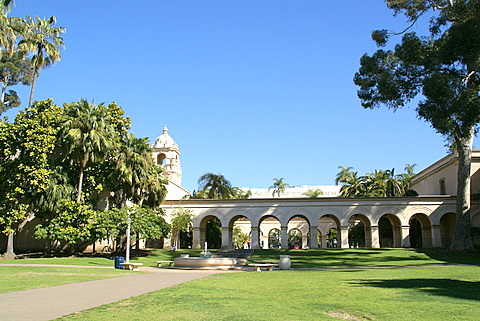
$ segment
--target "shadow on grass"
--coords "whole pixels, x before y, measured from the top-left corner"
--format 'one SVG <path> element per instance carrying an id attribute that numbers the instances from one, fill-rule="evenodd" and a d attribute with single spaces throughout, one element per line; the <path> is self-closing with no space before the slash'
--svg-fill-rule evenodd
<path id="1" fill-rule="evenodd" d="M 444 249 L 415 249 L 415 252 L 424 254 L 433 259 L 444 262 L 450 264 L 473 264 L 480 265 L 480 251 L 472 252 L 455 252 Z"/>
<path id="2" fill-rule="evenodd" d="M 480 301 L 480 282 L 465 281 L 449 279 L 396 279 L 394 280 L 368 280 L 357 282 L 353 282 L 352 284 L 366 285 L 368 286 L 384 288 L 392 288 L 411 289 L 431 295 L 434 295 L 462 299 L 473 300 Z"/>
<path id="3" fill-rule="evenodd" d="M 365 266 L 396 266 L 438 264 L 480 264 L 480 253 L 458 253 L 440 249 L 411 249 L 383 248 L 381 249 L 317 249 L 301 250 L 289 249 L 291 250 L 280 249 L 255 250 L 254 254 L 251 259 L 252 262 L 278 260 L 280 255 L 290 255 L 293 267 L 325 267 L 342 266 L 346 267 Z"/>

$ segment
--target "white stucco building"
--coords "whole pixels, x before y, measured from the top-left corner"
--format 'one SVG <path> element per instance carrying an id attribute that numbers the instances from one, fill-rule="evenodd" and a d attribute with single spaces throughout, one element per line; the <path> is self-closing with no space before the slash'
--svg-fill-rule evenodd
<path id="1" fill-rule="evenodd" d="M 414 178 L 411 188 L 417 191 L 420 196 L 410 197 L 366 198 L 344 198 L 338 197 L 340 186 L 303 186 L 287 188 L 286 193 L 280 197 L 273 198 L 269 189 L 251 189 L 253 196 L 249 199 L 221 200 L 197 199 L 181 199 L 190 193 L 181 187 L 181 172 L 178 146 L 169 135 L 166 126 L 163 133 L 154 143 L 154 156 L 158 164 L 163 164 L 169 176 L 171 194 L 162 206 L 167 216 L 180 207 L 189 208 L 195 215 L 192 223 L 193 237 L 193 248 L 202 248 L 206 238 L 206 227 L 209 220 L 218 219 L 221 224 L 221 248 L 233 248 L 232 233 L 235 225 L 251 235 L 249 245 L 253 248 L 286 247 L 293 246 L 287 241 L 293 229 L 301 234 L 300 248 L 321 248 L 331 246 L 346 248 L 359 245 L 349 241 L 349 231 L 356 226 L 362 228 L 364 237 L 361 245 L 372 248 L 387 247 L 411 247 L 413 242 L 417 247 L 447 247 L 451 243 L 455 226 L 456 177 L 457 159 L 454 154 L 448 155 L 419 173 Z M 474 150 L 472 160 L 472 194 L 480 193 L 480 150 Z M 480 227 L 480 204 L 475 201 L 472 205 L 472 224 Z M 311 199 L 302 194 L 309 189 L 320 189 L 325 193 L 321 197 Z M 328 239 L 329 230 L 334 230 L 336 234 L 334 241 Z"/>

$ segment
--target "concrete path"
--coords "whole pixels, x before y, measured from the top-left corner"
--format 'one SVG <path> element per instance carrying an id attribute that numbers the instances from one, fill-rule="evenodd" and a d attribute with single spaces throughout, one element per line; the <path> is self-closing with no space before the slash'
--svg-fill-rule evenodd
<path id="1" fill-rule="evenodd" d="M 132 275 L 101 280 L 75 283 L 30 290 L 0 294 L 0 320 L 17 321 L 17 320 L 42 321 L 51 320 L 69 314 L 125 299 L 207 276 L 219 273 L 232 272 L 230 271 L 208 270 L 179 270 L 163 268 L 142 267 L 142 271 L 153 272 L 138 274 L 132 271 Z"/>

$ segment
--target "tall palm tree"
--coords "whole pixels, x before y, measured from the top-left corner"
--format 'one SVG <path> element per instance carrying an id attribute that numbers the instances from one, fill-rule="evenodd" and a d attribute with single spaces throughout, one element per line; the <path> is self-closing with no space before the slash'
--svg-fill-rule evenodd
<path id="1" fill-rule="evenodd" d="M 31 89 L 29 101 L 29 106 L 32 105 L 36 82 L 40 69 L 46 68 L 52 65 L 61 59 L 60 53 L 60 49 L 64 47 L 64 42 L 62 36 L 66 29 L 62 27 L 55 27 L 56 18 L 52 16 L 47 20 L 41 19 L 37 16 L 34 18 L 26 15 L 23 31 L 23 38 L 19 43 L 19 47 L 31 53 L 32 55 L 31 59 L 34 70 L 34 74 Z"/>
<path id="2" fill-rule="evenodd" d="M 335 181 L 335 185 L 338 185 L 338 183 L 344 183 L 350 179 L 352 179 L 351 178 L 353 174 L 352 169 L 353 171 L 353 167 L 347 167 L 339 166 L 338 168 L 342 169 L 341 170 L 337 175 Z"/>
<path id="3" fill-rule="evenodd" d="M 351 172 L 348 179 L 343 181 L 343 185 L 340 190 L 340 197 L 364 197 L 366 193 L 367 186 L 366 185 L 366 176 L 358 177 L 357 172 Z"/>
<path id="4" fill-rule="evenodd" d="M 206 173 L 200 177 L 198 181 L 199 187 L 199 191 L 201 191 L 206 198 L 213 199 L 229 199 L 233 197 L 234 193 L 232 188 L 232 184 L 225 178 L 223 174 Z"/>
<path id="5" fill-rule="evenodd" d="M 116 145 L 115 134 L 112 126 L 108 123 L 106 109 L 103 104 L 97 105 L 88 103 L 85 99 L 65 105 L 65 111 L 62 135 L 69 157 L 78 168 L 79 174 L 77 188 L 77 200 L 79 203 L 82 199 L 82 190 L 84 174 L 85 169 L 90 163 L 104 159 L 110 149 Z"/>
<path id="6" fill-rule="evenodd" d="M 280 195 L 285 193 L 285 189 L 288 187 L 290 187 L 290 185 L 283 182 L 284 178 L 279 178 L 281 179 L 274 178 L 273 183 L 273 185 L 268 188 L 268 191 L 270 191 L 270 189 L 273 189 L 272 195 L 274 198 L 276 193 L 279 198 L 280 196 Z"/>
<path id="7" fill-rule="evenodd" d="M 166 192 L 166 181 L 162 175 L 161 171 L 155 164 L 151 154 L 151 148 L 147 142 L 149 138 L 136 138 L 132 133 L 126 133 L 115 153 L 115 169 L 109 177 L 110 181 L 118 182 L 116 188 L 119 192 L 120 203 L 123 207 L 128 199 L 140 206 L 147 205 L 151 207 L 156 207 L 164 200 Z M 146 201 L 147 204 L 142 204 Z"/>

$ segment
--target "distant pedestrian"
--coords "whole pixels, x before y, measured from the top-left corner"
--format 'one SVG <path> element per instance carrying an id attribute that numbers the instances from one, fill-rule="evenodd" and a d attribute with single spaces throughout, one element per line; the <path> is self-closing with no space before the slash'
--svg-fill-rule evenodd
<path id="1" fill-rule="evenodd" d="M 171 251 L 174 252 L 176 251 L 176 246 L 174 245 L 171 246 Z"/>

